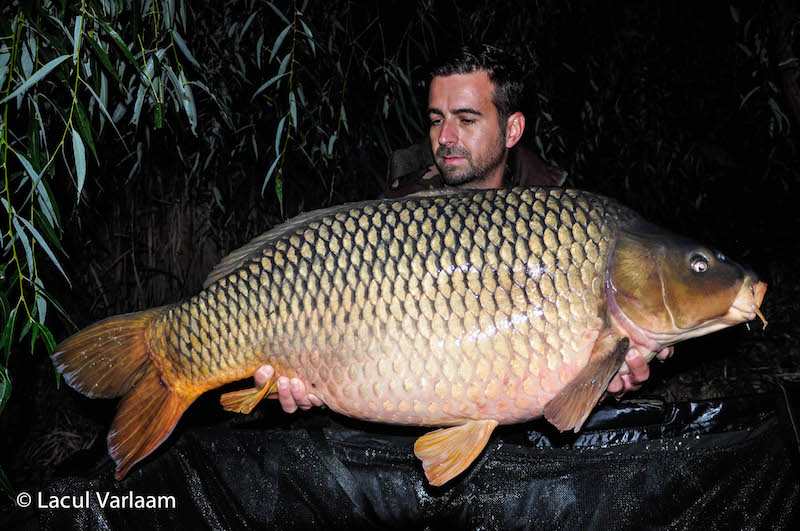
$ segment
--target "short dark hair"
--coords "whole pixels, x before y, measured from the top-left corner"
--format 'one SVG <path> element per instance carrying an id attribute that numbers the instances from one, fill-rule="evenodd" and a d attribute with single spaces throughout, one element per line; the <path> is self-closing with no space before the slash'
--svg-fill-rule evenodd
<path id="1" fill-rule="evenodd" d="M 521 110 L 524 89 L 522 61 L 517 55 L 494 46 L 486 44 L 462 45 L 452 53 L 446 55 L 433 64 L 429 71 L 427 80 L 429 88 L 434 77 L 458 74 L 467 74 L 480 71 L 485 71 L 494 86 L 492 101 L 497 109 L 501 127 L 504 131 L 506 121 L 511 114 Z"/>

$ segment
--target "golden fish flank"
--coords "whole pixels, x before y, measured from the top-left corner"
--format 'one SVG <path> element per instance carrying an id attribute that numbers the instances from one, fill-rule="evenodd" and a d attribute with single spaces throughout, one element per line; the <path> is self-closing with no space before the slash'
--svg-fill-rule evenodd
<path id="1" fill-rule="evenodd" d="M 201 393 L 249 376 L 265 362 L 276 366 L 276 375 L 298 376 L 335 411 L 368 421 L 453 427 L 421 437 L 415 448 L 430 481 L 441 485 L 465 469 L 483 447 L 495 426 L 545 416 L 561 430 L 579 428 L 620 366 L 630 344 L 647 356 L 681 339 L 754 318 L 766 287 L 750 272 L 706 248 L 652 227 L 630 210 L 609 199 L 576 190 L 533 188 L 444 194 L 359 203 L 305 214 L 263 235 L 228 256 L 211 274 L 202 292 L 183 303 L 102 321 L 62 342 L 52 357 L 70 385 L 91 396 L 124 396 L 108 438 L 120 477 L 166 438 L 185 409 Z M 247 413 L 275 387 L 273 381 L 263 390 L 247 389 L 222 396 L 224 408 Z"/>

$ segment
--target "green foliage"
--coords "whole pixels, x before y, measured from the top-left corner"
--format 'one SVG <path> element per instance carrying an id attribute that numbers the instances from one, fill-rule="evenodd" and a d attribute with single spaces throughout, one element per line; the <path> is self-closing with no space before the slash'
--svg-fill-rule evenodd
<path id="1" fill-rule="evenodd" d="M 289 2 L 283 4 L 250 1 L 224 7 L 214 19 L 215 26 L 206 28 L 210 41 L 221 42 L 233 34 L 233 46 L 222 46 L 208 51 L 207 62 L 222 67 L 210 83 L 220 88 L 218 96 L 229 113 L 233 129 L 248 134 L 250 142 L 237 144 L 231 155 L 257 161 L 261 168 L 261 192 L 263 196 L 271 187 L 277 197 L 281 215 L 285 217 L 285 192 L 301 196 L 317 205 L 342 199 L 335 189 L 345 170 L 342 161 L 356 152 L 379 152 L 385 157 L 399 143 L 410 143 L 422 134 L 420 109 L 410 81 L 411 74 L 430 57 L 411 50 L 412 43 L 431 38 L 432 30 L 422 11 L 410 18 L 405 34 L 388 49 L 379 6 L 367 7 L 350 2 L 306 3 Z M 253 79 L 261 79 L 250 91 L 250 101 L 235 101 Z M 385 126 L 388 121 L 399 123 L 404 133 L 399 137 L 387 132 L 396 128 Z M 365 100 L 364 95 L 371 92 L 375 98 Z M 377 178 L 371 185 L 377 189 Z"/>
<path id="2" fill-rule="evenodd" d="M 53 318 L 69 319 L 47 286 L 62 294 L 69 285 L 69 261 L 61 242 L 81 219 L 83 203 L 92 204 L 107 189 L 152 173 L 154 167 L 172 173 L 172 178 L 212 191 L 207 198 L 222 212 L 235 201 L 242 181 L 258 182 L 265 212 L 276 206 L 281 218 L 306 208 L 344 199 L 356 188 L 336 189 L 346 170 L 344 158 L 375 151 L 385 156 L 400 143 L 409 143 L 422 134 L 420 109 L 410 79 L 432 51 L 432 29 L 424 6 L 409 15 L 404 34 L 387 40 L 379 4 L 367 8 L 342 0 L 326 3 L 241 0 L 231 2 L 170 0 L 87 0 L 61 3 L 45 0 L 38 2 L 13 1 L 0 8 L 0 154 L 3 182 L 1 199 L 6 215 L 0 239 L 3 248 L 0 413 L 11 397 L 12 377 L 8 368 L 12 352 L 20 349 L 54 351 Z M 371 188 L 379 189 L 382 170 L 361 177 Z M 364 84 L 370 85 L 375 99 L 364 101 Z M 387 127 L 388 120 L 401 123 L 402 127 Z"/>
<path id="3" fill-rule="evenodd" d="M 783 110 L 781 101 L 784 96 L 775 81 L 775 68 L 782 69 L 797 64 L 798 59 L 794 57 L 784 62 L 778 62 L 767 47 L 777 47 L 776 40 L 780 38 L 774 21 L 769 19 L 776 16 L 767 9 L 740 13 L 739 9 L 731 4 L 730 15 L 738 30 L 737 59 L 743 72 L 749 72 L 750 75 L 737 80 L 737 88 L 741 90 L 739 110 L 747 110 L 752 124 L 757 127 L 750 133 L 756 136 L 764 136 L 772 140 L 777 140 L 788 135 L 791 129 L 791 120 Z"/>

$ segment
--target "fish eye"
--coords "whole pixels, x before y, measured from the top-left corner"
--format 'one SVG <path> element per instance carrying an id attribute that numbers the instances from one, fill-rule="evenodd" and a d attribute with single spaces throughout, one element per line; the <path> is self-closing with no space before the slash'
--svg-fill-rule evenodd
<path id="1" fill-rule="evenodd" d="M 695 254 L 691 259 L 690 265 L 693 271 L 697 273 L 703 273 L 708 270 L 709 264 L 707 258 L 699 254 Z"/>

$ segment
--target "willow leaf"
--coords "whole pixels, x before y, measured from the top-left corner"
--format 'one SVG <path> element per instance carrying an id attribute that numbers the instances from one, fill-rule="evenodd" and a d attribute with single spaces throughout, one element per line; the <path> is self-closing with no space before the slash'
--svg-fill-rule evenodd
<path id="1" fill-rule="evenodd" d="M 292 54 L 290 52 L 286 54 L 286 55 L 282 61 L 279 68 L 278 73 L 279 75 L 284 73 L 285 72 Z"/>
<path id="2" fill-rule="evenodd" d="M 14 214 L 13 223 L 16 231 L 15 236 L 22 245 L 25 252 L 29 272 L 34 272 L 34 264 L 33 255 L 28 237 L 21 226 L 18 222 L 19 217 Z"/>
<path id="3" fill-rule="evenodd" d="M 284 215 L 283 184 L 283 180 L 279 174 L 275 181 L 275 189 L 279 204 L 281 216 L 283 219 Z"/>
<path id="4" fill-rule="evenodd" d="M 200 65 L 188 48 L 185 41 L 177 31 L 176 29 L 172 31 L 173 38 L 178 47 L 181 51 L 186 57 L 189 61 L 196 69 L 201 70 L 201 66 Z"/>
<path id="5" fill-rule="evenodd" d="M 36 240 L 41 246 L 52 262 L 62 274 L 69 285 L 71 286 L 71 282 L 64 271 L 60 263 L 51 250 L 45 239 L 27 219 L 16 215 L 15 222 L 18 220 L 29 230 Z"/>
<path id="6" fill-rule="evenodd" d="M 270 55 L 269 62 L 273 60 L 278 50 L 292 26 L 293 25 L 289 24 L 284 29 L 279 35 L 273 45 L 273 47 Z"/>
<path id="7" fill-rule="evenodd" d="M 264 38 L 264 34 L 262 33 L 259 38 L 256 45 L 256 58 L 257 68 L 260 69 L 261 67 L 261 52 Z M 1 72 L 0 76 L 2 76 Z M 0 81 L 0 85 L 2 84 Z"/>
<path id="8" fill-rule="evenodd" d="M 275 148 L 276 156 L 280 157 L 280 143 L 285 123 L 286 118 L 285 114 L 278 123 L 277 130 L 275 140 Z"/>
<path id="9" fill-rule="evenodd" d="M 75 160 L 77 179 L 77 200 L 80 200 L 81 193 L 85 182 L 86 170 L 85 149 L 80 135 L 73 127 L 72 132 L 73 152 Z"/>
<path id="10" fill-rule="evenodd" d="M 99 107 L 101 111 L 109 121 L 114 128 L 124 145 L 124 139 L 121 134 L 118 128 L 116 127 L 115 122 L 112 117 L 108 112 L 106 107 L 102 100 L 102 97 L 97 95 L 90 85 L 84 82 L 84 86 L 86 87 L 97 102 Z"/>
<path id="11" fill-rule="evenodd" d="M 75 103 L 77 113 L 76 115 L 79 129 L 84 140 L 85 140 L 97 163 L 99 166 L 99 158 L 96 151 L 94 143 L 89 119 L 83 106 L 80 102 L 76 100 Z"/>
<path id="12" fill-rule="evenodd" d="M 41 68 L 15 90 L 10 94 L 1 100 L 0 101 L 0 105 L 14 98 L 18 95 L 24 94 L 25 91 L 42 79 L 60 64 L 71 57 L 70 55 L 63 55 L 50 61 Z"/>
<path id="13" fill-rule="evenodd" d="M 47 327 L 43 324 L 39 324 L 38 328 L 42 338 L 43 338 L 49 355 L 55 350 L 56 343 L 52 334 Z"/>
<path id="14" fill-rule="evenodd" d="M 43 177 L 40 173 L 36 172 L 29 160 L 25 156 L 14 150 L 15 154 L 31 179 L 32 183 L 30 195 L 34 195 L 34 189 L 43 211 L 56 227 L 57 221 L 57 216 L 49 195 L 43 181 Z M 23 180 L 20 185 L 25 184 Z M 5 199 L 2 200 L 5 204 Z M 27 203 L 27 198 L 24 204 Z M 31 198 L 29 194 L 28 199 Z"/>
<path id="15" fill-rule="evenodd" d="M 37 310 L 37 319 L 40 324 L 44 324 L 46 318 L 47 308 L 47 301 L 44 296 L 40 292 L 40 288 L 43 289 L 40 277 L 36 277 L 34 283 L 36 285 L 36 289 L 35 298 Z"/>
<path id="16" fill-rule="evenodd" d="M 97 56 L 100 62 L 104 67 L 120 85 L 124 90 L 124 86 L 116 71 L 110 61 L 109 57 L 99 44 L 88 34 L 84 35 Z"/>
<path id="17" fill-rule="evenodd" d="M 8 63 L 10 59 L 11 55 L 10 51 L 7 51 L 7 49 L 2 49 L 4 50 L 0 50 L 0 88 L 4 83 L 7 75 L 9 71 Z M 260 68 L 260 61 L 259 66 Z"/>
<path id="18" fill-rule="evenodd" d="M 34 215 L 38 220 L 39 226 L 42 230 L 50 243 L 62 253 L 66 254 L 62 247 L 58 237 L 55 232 L 52 224 L 47 216 L 38 210 L 34 210 Z"/>
<path id="19" fill-rule="evenodd" d="M 302 19 L 299 20 L 304 29 L 310 45 L 313 55 L 316 56 L 315 42 L 312 33 L 310 29 Z"/>
<path id="20" fill-rule="evenodd" d="M 283 73 L 276 75 L 259 87 L 252 96 L 251 101 L 259 94 L 282 77 L 289 73 Z"/>
<path id="21" fill-rule="evenodd" d="M 0 412 L 2 412 L 10 397 L 12 388 L 11 381 L 6 368 L 0 364 Z M 0 481 L 0 485 L 2 485 L 4 490 L 8 491 L 11 487 L 4 475 L 0 480 L 6 480 L 4 482 Z M 13 324 L 13 322 L 9 320 L 9 324 Z"/>
<path id="22" fill-rule="evenodd" d="M 191 128 L 193 134 L 197 136 L 196 130 L 198 123 L 198 115 L 190 84 L 186 78 L 184 70 L 179 71 L 181 86 L 181 93 L 184 111 L 186 112 Z"/>
<path id="23" fill-rule="evenodd" d="M 2 337 L 0 340 L 0 345 L 6 352 L 6 365 L 8 362 L 8 358 L 10 354 L 13 335 L 13 331 L 18 311 L 18 307 L 14 307 L 11 311 L 8 320 L 4 329 Z"/>
<path id="24" fill-rule="evenodd" d="M 75 17 L 75 21 L 73 31 L 73 55 L 74 63 L 77 64 L 79 52 L 79 48 L 81 40 L 82 28 L 82 23 L 83 17 L 79 15 Z"/>
<path id="25" fill-rule="evenodd" d="M 102 19 L 96 17 L 95 19 L 104 29 L 121 50 L 123 53 L 141 74 L 142 72 L 142 68 L 120 36 L 109 24 Z"/>
<path id="26" fill-rule="evenodd" d="M 250 16 L 237 37 L 237 44 L 243 38 L 252 22 L 255 17 L 258 13 L 258 11 L 254 11 Z"/>
<path id="27" fill-rule="evenodd" d="M 267 5 L 283 20 L 286 24 L 290 24 L 289 20 L 287 18 L 272 2 L 268 2 Z"/>
<path id="28" fill-rule="evenodd" d="M 265 189 L 271 178 L 276 168 L 279 161 L 280 161 L 280 157 L 276 157 L 269 169 L 262 185 L 261 194 L 263 198 Z"/>

